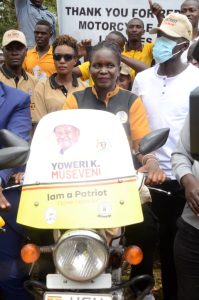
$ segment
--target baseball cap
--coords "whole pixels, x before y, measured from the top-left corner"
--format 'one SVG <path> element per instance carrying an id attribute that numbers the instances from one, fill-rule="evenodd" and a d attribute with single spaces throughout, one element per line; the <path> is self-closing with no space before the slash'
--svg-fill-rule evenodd
<path id="1" fill-rule="evenodd" d="M 26 47 L 27 47 L 27 44 L 25 36 L 23 33 L 23 32 L 17 30 L 11 29 L 13 30 L 9 30 L 4 33 L 2 41 L 2 46 L 4 47 L 6 46 L 12 42 L 16 41 L 21 43 L 22 44 Z"/>
<path id="2" fill-rule="evenodd" d="M 131 68 L 122 62 L 121 61 L 120 68 L 121 66 L 120 73 L 120 74 L 127 75 L 131 75 Z"/>
<path id="3" fill-rule="evenodd" d="M 192 25 L 186 16 L 179 13 L 170 13 L 172 14 L 168 14 L 163 20 L 160 26 L 161 27 L 156 27 L 151 29 L 149 32 L 150 34 L 154 34 L 158 32 L 162 32 L 172 37 L 182 37 L 190 41 L 192 40 Z"/>
<path id="4" fill-rule="evenodd" d="M 128 76 L 129 74 L 131 78 L 134 78 L 135 76 L 135 71 L 127 65 L 125 63 L 121 62 L 120 67 L 121 67 L 120 72 L 120 74 Z"/>

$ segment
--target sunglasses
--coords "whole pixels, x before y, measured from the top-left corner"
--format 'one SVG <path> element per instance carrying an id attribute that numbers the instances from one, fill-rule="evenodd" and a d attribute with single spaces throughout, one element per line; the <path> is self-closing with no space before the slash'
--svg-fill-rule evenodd
<path id="1" fill-rule="evenodd" d="M 54 53 L 53 58 L 55 61 L 60 61 L 63 57 L 65 61 L 70 61 L 75 57 L 71 54 L 62 54 Z"/>

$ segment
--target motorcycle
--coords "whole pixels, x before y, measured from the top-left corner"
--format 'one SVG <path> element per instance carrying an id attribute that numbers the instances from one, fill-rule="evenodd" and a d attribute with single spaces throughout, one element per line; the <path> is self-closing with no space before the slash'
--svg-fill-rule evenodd
<path id="1" fill-rule="evenodd" d="M 115 228 L 122 227 L 126 225 L 143 221 L 138 191 L 137 176 L 132 164 L 131 154 L 126 136 L 122 126 L 115 116 L 107 112 L 86 110 L 78 110 L 76 111 L 65 111 L 49 114 L 41 120 L 36 130 L 33 140 L 22 187 L 22 195 L 17 219 L 19 223 L 36 228 L 49 229 L 53 231 L 54 244 L 45 246 L 38 246 L 32 243 L 25 245 L 21 251 L 21 256 L 24 262 L 29 264 L 31 279 L 25 282 L 25 288 L 35 297 L 46 300 L 91 300 L 121 300 L 125 298 L 125 289 L 130 286 L 134 293 L 137 300 L 143 299 L 151 290 L 154 283 L 153 278 L 147 275 L 138 276 L 129 280 L 122 273 L 122 266 L 141 263 L 143 255 L 141 249 L 136 246 L 129 247 L 125 249 L 123 245 L 113 243 L 114 239 L 120 239 L 124 233 L 117 235 Z M 168 137 L 169 129 L 161 129 L 146 136 L 140 143 L 139 152 L 144 155 L 153 151 L 162 146 Z M 52 274 L 48 273 L 46 277 L 46 283 L 33 279 L 34 270 L 40 257 L 49 253 L 52 254 L 55 270 Z M 59 128 L 59 133 L 56 137 L 56 144 L 54 148 L 48 145 L 47 149 L 53 153 L 46 159 L 46 149 L 42 153 L 41 146 L 45 148 L 48 141 L 52 142 L 52 135 L 56 134 Z M 36 156 L 38 159 L 38 150 L 41 155 L 40 164 L 44 166 L 39 173 L 34 169 Z M 63 124 L 73 127 L 73 136 L 64 140 L 63 136 L 69 128 L 63 128 Z M 86 113 L 93 126 L 82 125 L 82 115 Z M 145 289 L 140 292 L 139 287 L 140 282 L 145 282 Z M 90 210 L 89 214 L 85 218 L 82 208 Z M 118 138 L 112 137 L 113 128 L 118 133 Z M 68 166 L 64 173 L 59 172 L 63 166 Z M 123 154 L 123 160 L 118 163 L 118 156 Z M 103 129 L 99 122 L 103 119 L 104 124 Z M 79 139 L 80 133 L 83 138 L 82 145 Z M 114 211 L 118 199 L 119 207 Z M 142 176 L 140 186 L 144 183 Z M 132 201 L 126 201 L 129 196 Z M 67 206 L 67 212 L 62 208 Z M 131 198 L 132 193 L 134 204 Z M 130 213 L 134 210 L 134 214 Z"/>

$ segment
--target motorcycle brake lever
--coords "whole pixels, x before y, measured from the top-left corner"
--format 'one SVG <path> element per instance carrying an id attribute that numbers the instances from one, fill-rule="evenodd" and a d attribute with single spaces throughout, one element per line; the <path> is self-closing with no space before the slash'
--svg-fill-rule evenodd
<path id="1" fill-rule="evenodd" d="M 163 193 L 169 196 L 171 195 L 171 192 L 167 191 L 157 188 L 151 187 L 152 186 L 147 186 L 149 190 L 153 190 L 158 192 Z"/>

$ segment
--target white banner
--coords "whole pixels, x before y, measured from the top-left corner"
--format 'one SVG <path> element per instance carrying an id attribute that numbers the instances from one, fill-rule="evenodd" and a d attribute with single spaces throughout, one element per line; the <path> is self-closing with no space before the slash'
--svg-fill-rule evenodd
<path id="1" fill-rule="evenodd" d="M 73 36 L 79 41 L 83 39 L 92 39 L 93 43 L 94 44 L 101 40 L 103 40 L 108 33 L 112 31 L 121 31 L 125 36 L 126 28 L 126 23 L 133 18 L 141 18 L 145 25 L 145 34 L 143 38 L 143 42 L 150 41 L 156 37 L 152 36 L 148 33 L 152 27 L 157 25 L 157 19 L 152 14 L 150 10 L 148 0 L 140 0 L 136 1 L 130 0 L 78 0 L 57 0 L 57 5 L 59 28 L 60 34 L 68 34 Z M 183 1 L 184 0 L 159 0 L 158 3 L 163 7 L 165 15 L 173 11 L 178 12 Z"/>

